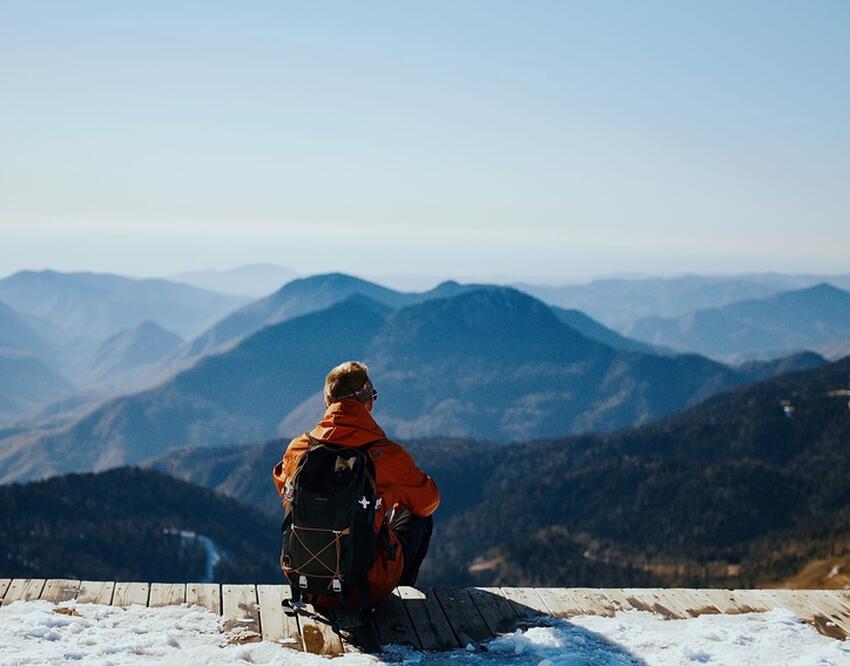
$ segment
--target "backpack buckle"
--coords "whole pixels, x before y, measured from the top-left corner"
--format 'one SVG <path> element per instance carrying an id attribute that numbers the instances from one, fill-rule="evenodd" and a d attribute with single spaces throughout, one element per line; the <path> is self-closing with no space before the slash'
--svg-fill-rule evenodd
<path id="1" fill-rule="evenodd" d="M 332 581 L 332 589 L 333 591 L 338 593 L 342 591 L 342 584 L 340 579 L 336 578 L 335 577 Z"/>
<path id="2" fill-rule="evenodd" d="M 299 578 L 299 588 L 303 589 L 307 589 L 308 587 L 308 581 L 306 576 L 304 575 L 300 575 Z"/>

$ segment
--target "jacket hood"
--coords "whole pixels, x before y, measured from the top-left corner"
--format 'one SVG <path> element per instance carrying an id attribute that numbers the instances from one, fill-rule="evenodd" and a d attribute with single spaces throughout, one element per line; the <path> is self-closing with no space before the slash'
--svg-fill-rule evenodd
<path id="1" fill-rule="evenodd" d="M 357 447 L 377 441 L 386 439 L 386 435 L 363 404 L 353 399 L 344 399 L 339 402 L 333 403 L 328 407 L 322 419 L 309 434 L 316 439 L 340 445 Z"/>

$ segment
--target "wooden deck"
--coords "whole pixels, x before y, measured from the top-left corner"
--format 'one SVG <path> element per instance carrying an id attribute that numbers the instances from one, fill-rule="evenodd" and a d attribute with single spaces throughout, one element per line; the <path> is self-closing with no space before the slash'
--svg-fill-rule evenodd
<path id="1" fill-rule="evenodd" d="M 183 603 L 196 604 L 222 616 L 224 633 L 230 642 L 274 641 L 290 648 L 333 657 L 348 652 L 378 653 L 385 645 L 398 644 L 426 650 L 447 650 L 481 643 L 542 615 L 566 618 L 589 614 L 611 616 L 619 610 L 640 610 L 656 612 L 669 619 L 682 619 L 704 614 L 757 612 L 784 606 L 828 636 L 843 639 L 850 635 L 850 592 L 830 590 L 617 589 L 565 588 L 487 588 L 431 589 L 400 588 L 374 613 L 340 610 L 319 611 L 309 606 L 297 614 L 281 605 L 290 590 L 282 585 L 182 584 L 29 579 L 0 579 L 0 604 L 5 605 L 17 600 L 41 599 L 56 603 L 70 600 L 119 606 L 138 604 L 154 607 Z"/>

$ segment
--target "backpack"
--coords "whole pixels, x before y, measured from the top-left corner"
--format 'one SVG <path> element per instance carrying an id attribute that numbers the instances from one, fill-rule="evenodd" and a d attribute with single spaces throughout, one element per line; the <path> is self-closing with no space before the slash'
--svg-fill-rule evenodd
<path id="1" fill-rule="evenodd" d="M 371 604 L 366 576 L 376 556 L 378 540 L 374 525 L 376 512 L 381 500 L 376 496 L 375 471 L 368 444 L 357 448 L 334 445 L 308 436 L 311 446 L 300 458 L 294 474 L 287 484 L 284 495 L 285 518 L 282 525 L 283 541 L 280 566 L 290 583 L 293 603 L 313 602 L 319 597 L 336 597 L 338 606 L 347 606 L 352 592 L 357 590 L 359 606 L 369 608 Z"/>

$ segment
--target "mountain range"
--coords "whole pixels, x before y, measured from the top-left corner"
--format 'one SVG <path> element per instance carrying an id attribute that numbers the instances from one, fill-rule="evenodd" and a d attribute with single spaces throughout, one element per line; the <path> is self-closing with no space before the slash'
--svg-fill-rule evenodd
<path id="1" fill-rule="evenodd" d="M 821 276 L 766 273 L 729 276 L 686 275 L 666 278 L 659 277 L 613 278 L 597 279 L 588 283 L 556 286 L 520 283 L 516 287 L 553 305 L 568 308 L 576 308 L 620 332 L 625 331 L 638 320 L 648 317 L 675 318 L 699 309 L 715 308 L 742 300 L 765 298 L 781 292 L 809 287 L 824 281 L 850 290 L 850 275 Z"/>
<path id="2" fill-rule="evenodd" d="M 57 400 L 70 394 L 73 390 L 72 386 L 65 380 L 32 355 L 8 348 L 0 348 L 0 419 L 12 419 L 24 414 L 31 414 L 46 401 Z"/>
<path id="3" fill-rule="evenodd" d="M 116 275 L 88 273 L 61 273 L 53 271 L 21 271 L 0 280 L 0 300 L 19 313 L 35 316 L 48 321 L 63 332 L 69 338 L 81 338 L 98 342 L 122 330 L 135 328 L 145 321 L 151 320 L 183 337 L 191 337 L 200 333 L 230 312 L 246 302 L 247 298 L 221 294 L 159 279 L 133 279 Z"/>
<path id="4" fill-rule="evenodd" d="M 802 350 L 819 348 L 832 343 L 850 340 L 850 293 L 826 283 L 822 283 L 805 289 L 783 292 L 766 298 L 743 300 L 717 308 L 703 309 L 672 319 L 653 317 L 640 320 L 626 330 L 628 335 L 648 343 L 703 354 L 714 358 L 731 360 L 752 357 L 779 356 Z"/>
<path id="5" fill-rule="evenodd" d="M 451 296 L 463 291 L 476 288 L 476 285 L 461 285 L 455 282 L 446 282 L 427 292 L 417 293 L 400 292 L 356 277 L 339 273 L 331 273 L 293 280 L 272 294 L 251 303 L 224 318 L 191 342 L 185 350 L 185 357 L 193 358 L 232 346 L 241 339 L 263 328 L 303 315 L 322 310 L 355 295 L 360 295 L 391 308 L 395 308 L 437 298 Z"/>
<path id="6" fill-rule="evenodd" d="M 323 310 L 263 328 L 222 353 L 206 356 L 156 388 L 110 400 L 66 427 L 47 432 L 32 430 L 0 440 L 0 479 L 7 481 L 131 464 L 175 448 L 254 442 L 310 428 L 321 413 L 321 387 L 326 370 L 346 358 L 363 358 L 370 366 L 381 395 L 375 412 L 389 432 L 403 438 L 446 435 L 505 441 L 617 428 L 653 420 L 699 402 L 713 393 L 746 383 L 749 377 L 731 368 L 695 355 L 666 356 L 619 350 L 590 339 L 560 321 L 546 304 L 510 288 L 483 288 L 394 309 L 358 294 Z"/>
<path id="7" fill-rule="evenodd" d="M 82 370 L 82 376 L 76 377 L 79 386 L 96 386 L 102 388 L 125 388 L 135 386 L 139 380 L 155 370 L 160 362 L 176 351 L 183 342 L 179 336 L 164 329 L 153 321 L 145 321 L 134 329 L 121 331 L 106 339 L 97 349 Z"/>
<path id="8" fill-rule="evenodd" d="M 0 301 L 0 349 L 13 349 L 37 357 L 44 362 L 54 365 L 58 364 L 57 337 L 61 334 L 54 329 L 50 323 L 33 316 L 24 315 L 16 311 L 4 303 Z"/>
<path id="9" fill-rule="evenodd" d="M 63 398 L 68 383 L 80 397 L 80 404 L 87 405 L 104 400 L 117 393 L 131 393 L 166 381 L 182 369 L 190 367 L 205 355 L 231 347 L 247 336 L 271 325 L 327 307 L 355 294 L 366 295 L 392 308 L 488 287 L 447 282 L 427 292 L 419 293 L 398 292 L 364 280 L 340 274 L 329 274 L 293 281 L 275 292 L 228 316 L 199 337 L 186 344 L 156 321 L 147 320 L 134 327 L 117 331 L 101 342 L 94 338 L 79 337 L 38 316 L 20 313 L 0 302 L 0 346 L 28 353 L 62 378 L 61 391 L 47 390 L 37 400 L 30 396 L 26 409 L 17 409 L 24 404 L 11 395 L 0 394 L 6 406 L 0 413 L 0 419 L 16 421 L 38 418 L 42 407 L 47 409 L 51 423 L 71 414 L 66 408 L 74 403 Z M 93 274 L 19 273 L 4 282 L 18 286 L 17 297 L 20 301 L 27 294 L 45 297 L 44 290 L 54 290 L 52 303 L 30 304 L 30 310 L 45 310 L 58 321 L 81 333 L 75 322 L 92 310 L 112 321 L 114 298 L 150 297 L 149 290 L 139 288 L 138 281 Z M 622 349 L 651 350 L 651 346 L 627 339 L 579 312 L 555 309 L 557 316 L 587 336 Z M 177 285 L 173 298 L 185 296 L 185 287 Z M 49 403 L 62 397 L 62 408 L 54 409 Z M 166 301 L 161 309 L 154 308 L 159 316 L 168 310 Z M 72 308 L 80 308 L 79 316 L 68 316 Z M 158 290 L 168 289 L 168 282 L 157 285 Z M 66 309 L 55 310 L 57 303 L 64 303 Z M 125 315 L 134 308 L 126 307 L 122 311 Z M 143 312 L 146 306 L 143 302 L 137 310 Z"/>

